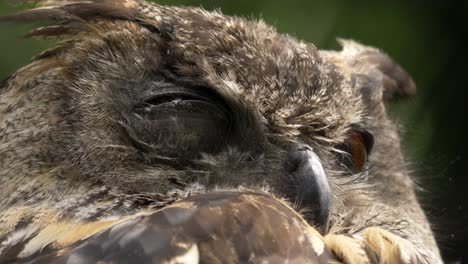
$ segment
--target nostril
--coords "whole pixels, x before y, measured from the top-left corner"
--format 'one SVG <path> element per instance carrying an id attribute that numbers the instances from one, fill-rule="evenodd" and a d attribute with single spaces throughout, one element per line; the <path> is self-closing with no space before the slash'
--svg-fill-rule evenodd
<path id="1" fill-rule="evenodd" d="M 295 172 L 303 165 L 303 163 L 307 161 L 307 157 L 308 153 L 307 151 L 313 151 L 311 150 L 313 149 L 308 146 L 302 145 L 294 145 L 289 148 L 289 151 L 287 157 L 287 162 L 286 164 L 288 172 L 294 173 Z"/>
<path id="2" fill-rule="evenodd" d="M 303 144 L 290 144 L 287 149 L 288 153 L 287 157 L 286 168 L 289 173 L 295 173 L 303 164 L 307 159 L 307 155 L 308 155 L 307 151 L 313 151 L 311 147 L 307 145 Z"/>
<path id="3" fill-rule="evenodd" d="M 308 145 L 292 145 L 288 153 L 286 166 L 289 173 L 288 178 L 289 193 L 290 197 L 300 208 L 307 212 L 306 218 L 316 226 L 324 234 L 328 228 L 328 223 L 330 214 L 331 202 L 331 196 L 327 178 L 319 157 L 313 151 Z"/>

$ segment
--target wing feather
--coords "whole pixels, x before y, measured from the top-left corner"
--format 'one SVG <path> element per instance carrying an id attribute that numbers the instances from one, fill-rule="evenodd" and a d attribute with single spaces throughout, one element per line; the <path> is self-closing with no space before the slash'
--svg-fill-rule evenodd
<path id="1" fill-rule="evenodd" d="M 33 260 L 37 263 L 113 263 L 117 262 L 130 263 L 197 263 L 201 260 L 205 263 L 234 263 L 274 261 L 276 263 L 327 263 L 330 256 L 324 246 L 322 236 L 310 226 L 291 208 L 281 201 L 263 193 L 243 192 L 217 192 L 193 196 L 179 201 L 163 209 L 150 213 L 128 217 L 122 221 L 116 221 L 108 227 L 92 235 L 97 229 L 89 228 L 87 233 L 82 227 L 80 232 L 71 232 L 75 227 L 69 223 L 67 227 L 53 222 L 33 239 L 36 247 L 40 245 L 40 238 L 44 242 L 42 250 L 26 258 L 8 259 L 13 262 L 25 262 Z M 48 239 L 54 237 L 66 241 L 68 236 L 74 236 L 70 241 L 76 240 L 76 236 L 82 236 L 80 240 L 69 245 Z M 89 226 L 102 226 L 102 224 L 85 223 Z M 18 257 L 29 247 L 26 245 Z M 45 230 L 51 234 L 44 234 Z"/>

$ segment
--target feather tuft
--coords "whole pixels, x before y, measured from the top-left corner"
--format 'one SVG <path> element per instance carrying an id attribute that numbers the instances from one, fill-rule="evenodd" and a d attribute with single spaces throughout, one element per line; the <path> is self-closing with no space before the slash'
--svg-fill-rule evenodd
<path id="1" fill-rule="evenodd" d="M 96 19 L 113 20 L 125 20 L 136 21 L 138 18 L 138 11 L 135 7 L 135 3 L 128 0 L 117 0 L 113 1 L 107 0 L 24 0 L 16 2 L 33 4 L 37 7 L 12 14 L 0 15 L 0 22 L 44 22 L 52 24 L 37 28 L 26 34 L 25 37 L 56 37 L 78 33 L 82 28 L 77 24 L 83 24 Z"/>

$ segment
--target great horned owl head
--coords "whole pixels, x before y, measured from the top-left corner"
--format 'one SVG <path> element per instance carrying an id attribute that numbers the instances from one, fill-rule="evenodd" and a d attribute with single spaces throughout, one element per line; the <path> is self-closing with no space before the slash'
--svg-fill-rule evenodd
<path id="1" fill-rule="evenodd" d="M 40 1 L 41 7 L 5 17 L 0 20 L 45 21 L 53 22 L 31 32 L 29 36 L 66 37 L 57 46 L 37 56 L 33 62 L 10 77 L 0 90 L 0 201 L 0 210 L 29 207 L 39 210 L 52 207 L 59 215 L 83 219 L 94 218 L 115 213 L 126 214 L 142 209 L 134 198 L 142 195 L 208 191 L 243 188 L 265 190 L 292 203 L 311 223 L 324 233 L 356 232 L 370 226 L 382 227 L 419 245 L 428 247 L 438 254 L 429 226 L 417 202 L 400 149 L 397 129 L 385 112 L 385 102 L 392 97 L 414 93 L 414 83 L 405 71 L 379 50 L 342 39 L 343 51 L 321 51 L 313 45 L 279 33 L 261 21 L 251 21 L 197 8 L 168 7 L 135 0 L 53 1 Z"/>

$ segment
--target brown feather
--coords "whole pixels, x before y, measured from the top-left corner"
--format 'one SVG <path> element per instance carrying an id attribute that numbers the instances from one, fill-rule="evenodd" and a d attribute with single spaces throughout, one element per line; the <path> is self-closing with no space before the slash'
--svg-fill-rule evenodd
<path id="1" fill-rule="evenodd" d="M 35 29 L 28 33 L 24 35 L 25 38 L 41 36 L 46 37 L 53 37 L 57 36 L 68 35 L 78 31 L 78 29 L 75 29 L 71 27 L 62 25 L 57 25 L 53 26 L 48 26 Z"/>
<path id="2" fill-rule="evenodd" d="M 0 22 L 8 21 L 13 22 L 55 21 L 58 21 L 58 24 L 37 28 L 24 35 L 24 37 L 55 37 L 74 34 L 84 30 L 80 26 L 81 22 L 85 22 L 96 19 L 109 19 L 132 20 L 136 20 L 138 11 L 123 4 L 126 1 L 120 1 L 96 0 L 94 1 L 24 1 L 27 2 L 33 2 L 41 7 L 27 10 L 12 14 L 0 16 Z M 78 25 L 73 22 L 79 22 Z"/>
<path id="3" fill-rule="evenodd" d="M 82 4 L 89 3 L 104 3 L 122 6 L 131 1 L 125 0 L 12 0 L 10 1 L 16 4 L 31 4 L 39 7 L 62 6 L 73 4 L 82 3 Z"/>
<path id="4" fill-rule="evenodd" d="M 85 20 L 89 20 L 98 18 L 113 19 L 133 19 L 136 17 L 137 11 L 133 9 L 107 3 L 76 3 L 55 7 L 43 7 L 27 10 L 13 14 L 9 14 L 0 16 L 0 21 L 9 21 L 28 22 L 46 20 L 76 20 L 77 18 Z"/>
<path id="5" fill-rule="evenodd" d="M 95 3 L 91 4 L 72 4 L 61 7 L 68 13 L 86 20 L 97 18 L 118 19 L 134 19 L 137 13 L 136 10 L 114 5 L 103 3 Z"/>
<path id="6" fill-rule="evenodd" d="M 0 16 L 0 22 L 4 21 L 23 22 L 30 22 L 44 20 L 61 20 L 66 19 L 70 16 L 64 10 L 57 8 L 39 8 L 37 9 L 33 9 L 20 12 L 13 14 L 9 14 Z"/>

